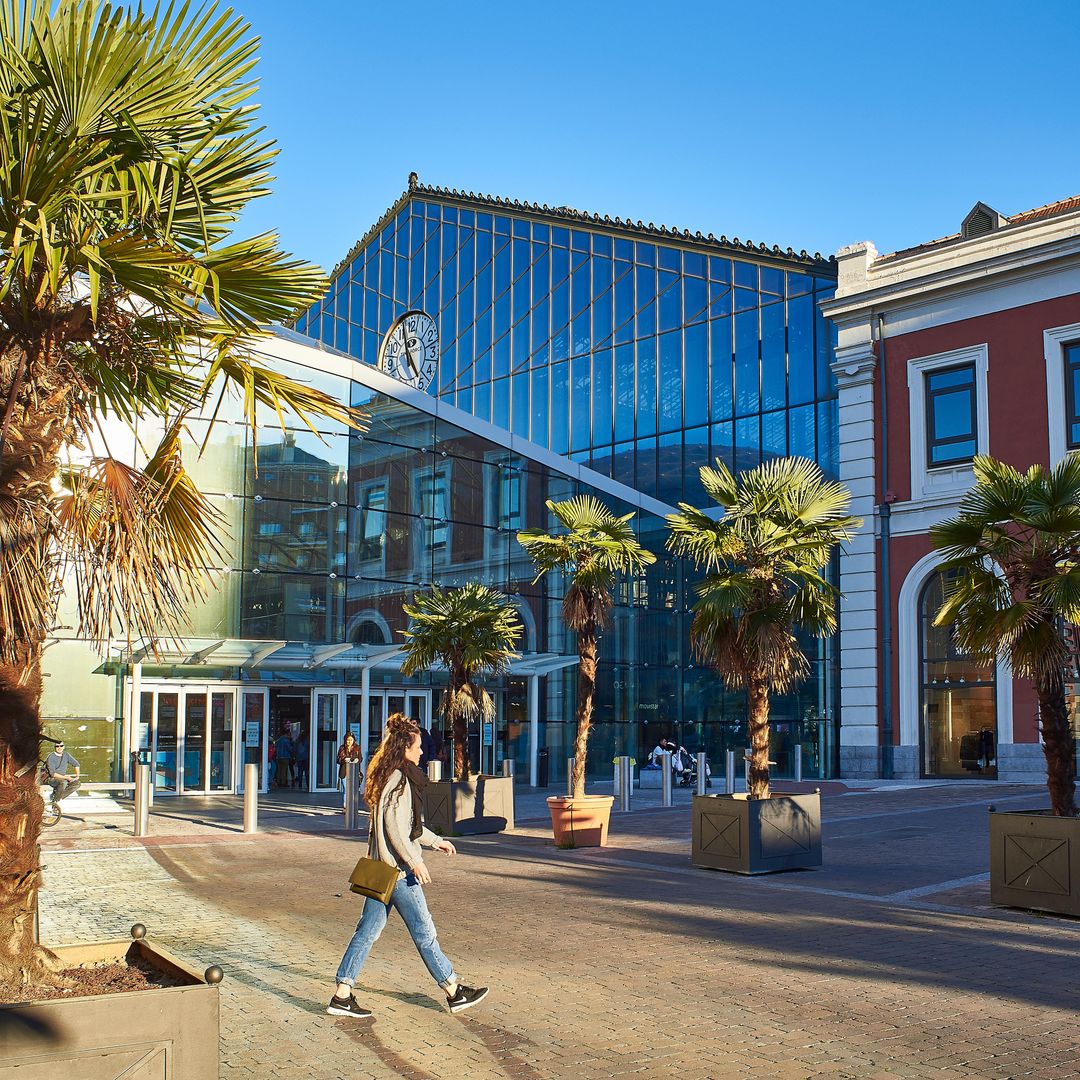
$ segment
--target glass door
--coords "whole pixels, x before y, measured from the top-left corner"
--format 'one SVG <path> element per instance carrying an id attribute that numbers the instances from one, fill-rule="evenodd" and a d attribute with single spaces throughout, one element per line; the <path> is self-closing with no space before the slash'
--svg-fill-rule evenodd
<path id="1" fill-rule="evenodd" d="M 383 736 L 385 715 L 385 700 L 381 693 L 371 693 L 369 700 L 368 735 L 367 745 L 364 749 L 365 770 L 366 772 L 366 764 L 380 744 Z"/>
<path id="2" fill-rule="evenodd" d="M 231 690 L 211 692 L 210 729 L 207 773 L 210 791 L 232 791 L 234 787 L 234 725 L 233 716 L 235 692 Z"/>
<path id="3" fill-rule="evenodd" d="M 343 737 L 340 730 L 340 691 L 313 691 L 314 698 L 313 707 L 314 730 L 311 743 L 313 790 L 330 790 L 337 788 L 337 773 L 336 754 Z"/>
<path id="4" fill-rule="evenodd" d="M 259 791 L 267 791 L 266 750 L 267 694 L 265 690 L 244 690 L 242 693 L 241 713 L 243 721 L 241 765 L 255 764 L 259 771 Z M 244 791 L 244 771 L 242 767 L 237 779 L 237 791 Z"/>
<path id="5" fill-rule="evenodd" d="M 182 769 L 180 781 L 180 792 L 203 792 L 206 788 L 205 760 L 207 747 L 207 693 L 201 689 L 197 691 L 188 690 L 184 692 L 183 727 L 180 737 L 182 748 Z"/>
<path id="6" fill-rule="evenodd" d="M 154 790 L 169 794 L 178 794 L 178 731 L 180 694 L 176 691 L 157 691 L 156 696 L 155 722 L 153 736 Z"/>
<path id="7" fill-rule="evenodd" d="M 407 694 L 406 714 L 422 728 L 430 728 L 429 705 L 429 692 L 411 692 Z"/>

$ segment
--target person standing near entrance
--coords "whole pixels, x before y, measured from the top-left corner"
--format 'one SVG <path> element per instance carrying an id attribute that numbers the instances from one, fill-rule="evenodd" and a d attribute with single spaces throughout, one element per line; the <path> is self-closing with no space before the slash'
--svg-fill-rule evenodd
<path id="1" fill-rule="evenodd" d="M 345 789 L 347 774 L 347 763 L 354 760 L 357 764 L 357 784 L 363 778 L 359 768 L 362 762 L 362 752 L 352 732 L 346 734 L 344 741 L 337 754 L 339 788 L 342 793 L 344 810 L 346 800 Z"/>
<path id="2" fill-rule="evenodd" d="M 290 783 L 290 768 L 294 750 L 292 740 L 286 728 L 278 737 L 275 744 L 276 787 L 287 788 Z"/>
<path id="3" fill-rule="evenodd" d="M 421 848 L 431 848 L 449 855 L 457 854 L 454 845 L 425 828 L 422 822 L 423 793 L 428 781 L 420 767 L 421 739 L 418 724 L 399 712 L 387 718 L 385 739 L 370 760 L 364 798 L 372 813 L 368 856 L 397 867 L 400 875 L 388 905 L 366 897 L 362 914 L 336 973 L 337 984 L 326 1010 L 332 1015 L 367 1017 L 372 1014 L 359 1006 L 353 993 L 354 984 L 371 950 L 385 926 L 390 909 L 398 910 L 431 976 L 445 993 L 449 1011 L 455 1014 L 481 1002 L 488 993 L 487 988 L 472 988 L 462 984 L 438 943 L 436 929 L 428 909 L 422 886 L 432 881 Z"/>
<path id="4" fill-rule="evenodd" d="M 309 777 L 309 767 L 310 745 L 306 734 L 301 732 L 295 745 L 295 758 L 294 765 L 296 786 L 303 790 L 307 790 Z"/>

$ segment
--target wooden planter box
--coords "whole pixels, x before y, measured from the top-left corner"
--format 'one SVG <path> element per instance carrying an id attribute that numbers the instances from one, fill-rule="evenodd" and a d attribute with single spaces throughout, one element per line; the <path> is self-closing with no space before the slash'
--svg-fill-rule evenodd
<path id="1" fill-rule="evenodd" d="M 430 783 L 425 790 L 424 805 L 425 824 L 440 835 L 465 835 L 501 832 L 514 827 L 514 777 L 505 776 L 480 775 L 469 781 L 441 781 Z"/>
<path id="2" fill-rule="evenodd" d="M 126 957 L 137 957 L 157 968 L 187 981 L 186 985 L 89 997 L 0 1005 L 0 1029 L 3 1033 L 0 1057 L 6 1067 L 14 1067 L 20 1080 L 57 1080 L 62 1077 L 95 1080 L 213 1080 L 219 1076 L 219 988 L 174 956 L 143 939 L 110 941 L 52 948 L 69 965 L 119 961 Z"/>
<path id="3" fill-rule="evenodd" d="M 1048 811 L 997 812 L 990 808 L 990 884 L 991 902 L 997 905 L 1024 908 L 1080 917 L 1080 818 L 1057 818 Z"/>
<path id="4" fill-rule="evenodd" d="M 694 795 L 692 803 L 692 863 L 699 867 L 751 874 L 820 866 L 822 861 L 820 794 L 774 795 L 766 800 L 750 800 L 746 794 Z"/>

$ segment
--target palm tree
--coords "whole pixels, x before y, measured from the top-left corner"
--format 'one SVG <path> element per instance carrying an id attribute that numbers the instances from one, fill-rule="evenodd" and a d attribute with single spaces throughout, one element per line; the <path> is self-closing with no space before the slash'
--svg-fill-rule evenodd
<path id="1" fill-rule="evenodd" d="M 863 522 L 847 514 L 851 495 L 841 483 L 827 480 L 816 463 L 802 458 L 774 459 L 735 477 L 722 462 L 699 470 L 705 491 L 724 511 L 718 519 L 682 503 L 681 513 L 668 517 L 671 533 L 667 547 L 705 570 L 694 607 L 691 640 L 696 656 L 715 667 L 731 686 L 747 690 L 750 751 L 749 795 L 752 800 L 769 798 L 769 721 L 771 692 L 787 693 L 801 682 L 811 669 L 796 632 L 825 637 L 836 629 L 836 590 L 823 574 L 836 545 L 847 540 Z"/>
<path id="2" fill-rule="evenodd" d="M 1065 670 L 1069 659 L 1064 636 L 1064 623 L 1080 623 L 1080 458 L 1071 455 L 1052 470 L 1036 464 L 1023 473 L 986 455 L 974 458 L 975 485 L 962 499 L 957 516 L 931 528 L 931 542 L 946 555 L 941 569 L 947 576 L 946 599 L 935 619 L 935 625 L 953 624 L 957 644 L 979 662 L 992 663 L 999 657 L 1009 657 L 1014 673 L 1032 680 L 1039 700 L 1039 715 L 1052 811 L 1055 816 L 1076 816 L 1074 747 L 1065 696 Z"/>
<path id="3" fill-rule="evenodd" d="M 54 624 L 63 558 L 74 562 L 82 634 L 100 644 L 112 633 L 160 638 L 178 627 L 187 602 L 204 590 L 203 568 L 216 562 L 215 516 L 183 467 L 184 419 L 216 416 L 224 394 L 237 394 L 252 425 L 259 405 L 356 424 L 357 413 L 256 363 L 245 346 L 269 323 L 285 319 L 320 296 L 325 280 L 321 270 L 283 254 L 271 233 L 237 241 L 230 232 L 249 200 L 265 194 L 275 150 L 253 123 L 251 72 L 258 47 L 245 22 L 211 5 L 190 14 L 187 3 L 148 14 L 94 0 L 0 0 L 0 983 L 15 987 L 55 979 L 53 954 L 33 944 L 33 925 L 39 874 L 35 852 L 42 810 L 35 780 L 42 736 L 39 712 L 42 647 Z M 105 424 L 130 426 L 138 458 L 124 461 L 110 453 Z M 97 452 L 88 464 L 75 468 L 67 459 L 71 447 Z"/>
<path id="4" fill-rule="evenodd" d="M 402 633 L 407 640 L 401 671 L 406 676 L 418 674 L 441 662 L 448 674 L 448 686 L 443 696 L 441 710 L 453 733 L 455 779 L 470 780 L 471 766 L 467 743 L 468 723 L 473 720 L 487 721 L 494 717 L 494 705 L 485 688 L 475 680 L 479 677 L 498 677 L 506 673 L 516 656 L 515 646 L 522 632 L 522 624 L 514 607 L 501 593 L 474 581 L 459 588 L 444 590 L 437 588 L 415 596 L 411 605 L 404 605 L 403 610 L 410 619 L 410 627 Z"/>
<path id="5" fill-rule="evenodd" d="M 629 523 L 634 515 L 616 516 L 594 496 L 581 495 L 561 502 L 547 501 L 547 508 L 565 532 L 553 536 L 540 529 L 520 531 L 517 539 L 532 560 L 537 571 L 536 581 L 553 570 L 566 574 L 569 582 L 561 607 L 567 626 L 578 635 L 579 665 L 577 719 L 571 792 L 573 798 L 584 796 L 587 743 L 592 721 L 600 631 L 607 625 L 617 577 L 626 574 L 637 575 L 656 560 L 654 554 L 641 547 Z"/>

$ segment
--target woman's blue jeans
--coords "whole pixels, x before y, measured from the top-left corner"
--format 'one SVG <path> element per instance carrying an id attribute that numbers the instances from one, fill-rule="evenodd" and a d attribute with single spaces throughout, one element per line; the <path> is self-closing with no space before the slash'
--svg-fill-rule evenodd
<path id="1" fill-rule="evenodd" d="M 372 948 L 384 929 L 390 911 L 393 907 L 400 914 L 421 957 L 435 981 L 444 989 L 456 981 L 453 966 L 440 948 L 435 927 L 426 903 L 422 887 L 410 873 L 400 878 L 387 906 L 371 898 L 366 898 L 362 914 L 339 966 L 336 977 L 338 982 L 353 986 Z"/>

